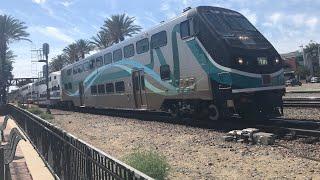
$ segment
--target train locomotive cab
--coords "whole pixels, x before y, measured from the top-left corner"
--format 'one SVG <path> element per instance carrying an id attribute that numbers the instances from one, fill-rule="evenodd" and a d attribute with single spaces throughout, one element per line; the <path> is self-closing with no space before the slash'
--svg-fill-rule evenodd
<path id="1" fill-rule="evenodd" d="M 244 117 L 255 115 L 264 115 L 271 116 L 280 115 L 282 107 L 282 97 L 285 91 L 282 64 L 282 60 L 279 54 L 271 44 L 244 16 L 237 12 L 226 9 L 214 7 L 197 7 L 195 11 L 189 13 L 193 20 L 193 25 L 197 42 L 207 56 L 207 71 L 211 84 L 214 103 L 221 113 L 220 114 L 227 116 L 233 113 L 237 113 Z"/>

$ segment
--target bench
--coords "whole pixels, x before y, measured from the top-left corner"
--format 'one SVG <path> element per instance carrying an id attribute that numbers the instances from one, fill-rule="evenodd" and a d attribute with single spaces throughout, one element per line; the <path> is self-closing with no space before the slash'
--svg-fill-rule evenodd
<path id="1" fill-rule="evenodd" d="M 0 127 L 1 138 L 0 142 L 2 142 L 4 139 L 4 132 L 3 134 L 4 129 L 8 126 L 7 125 L 9 118 L 9 116 L 5 116 L 4 120 L 1 126 Z"/>
<path id="2" fill-rule="evenodd" d="M 8 166 L 13 160 L 14 159 L 17 146 L 20 140 L 22 140 L 26 141 L 25 137 L 23 136 L 17 128 L 13 128 L 10 132 L 9 136 L 8 143 L 1 145 L 0 150 L 0 179 L 5 179 L 5 178 L 8 174 Z"/>

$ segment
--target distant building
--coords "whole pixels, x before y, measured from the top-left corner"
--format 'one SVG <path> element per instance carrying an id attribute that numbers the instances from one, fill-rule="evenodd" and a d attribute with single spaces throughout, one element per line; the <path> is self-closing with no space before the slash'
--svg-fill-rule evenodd
<path id="1" fill-rule="evenodd" d="M 284 67 L 285 71 L 295 71 L 299 65 L 302 66 L 304 65 L 303 58 L 303 57 L 302 53 L 298 51 L 296 51 L 292 52 L 283 54 L 281 54 L 281 56 L 284 61 Z"/>

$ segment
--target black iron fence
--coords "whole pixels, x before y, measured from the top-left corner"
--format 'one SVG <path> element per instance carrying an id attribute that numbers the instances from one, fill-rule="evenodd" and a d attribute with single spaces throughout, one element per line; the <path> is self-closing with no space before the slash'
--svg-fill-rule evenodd
<path id="1" fill-rule="evenodd" d="M 55 175 L 57 179 L 76 180 L 80 179 L 91 180 L 108 180 L 119 179 L 138 180 L 151 179 L 151 178 L 135 169 L 115 159 L 85 142 L 79 139 L 59 128 L 24 110 L 12 105 L 7 105 L 6 111 L 7 111 L 24 131 L 38 152 L 45 161 L 49 168 Z"/>

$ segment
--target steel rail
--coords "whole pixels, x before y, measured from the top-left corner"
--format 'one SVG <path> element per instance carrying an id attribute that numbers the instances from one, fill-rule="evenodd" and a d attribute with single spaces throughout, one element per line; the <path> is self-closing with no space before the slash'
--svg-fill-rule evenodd
<path id="1" fill-rule="evenodd" d="M 320 107 L 320 97 L 298 97 L 294 98 L 283 98 L 283 103 L 284 107 Z"/>

